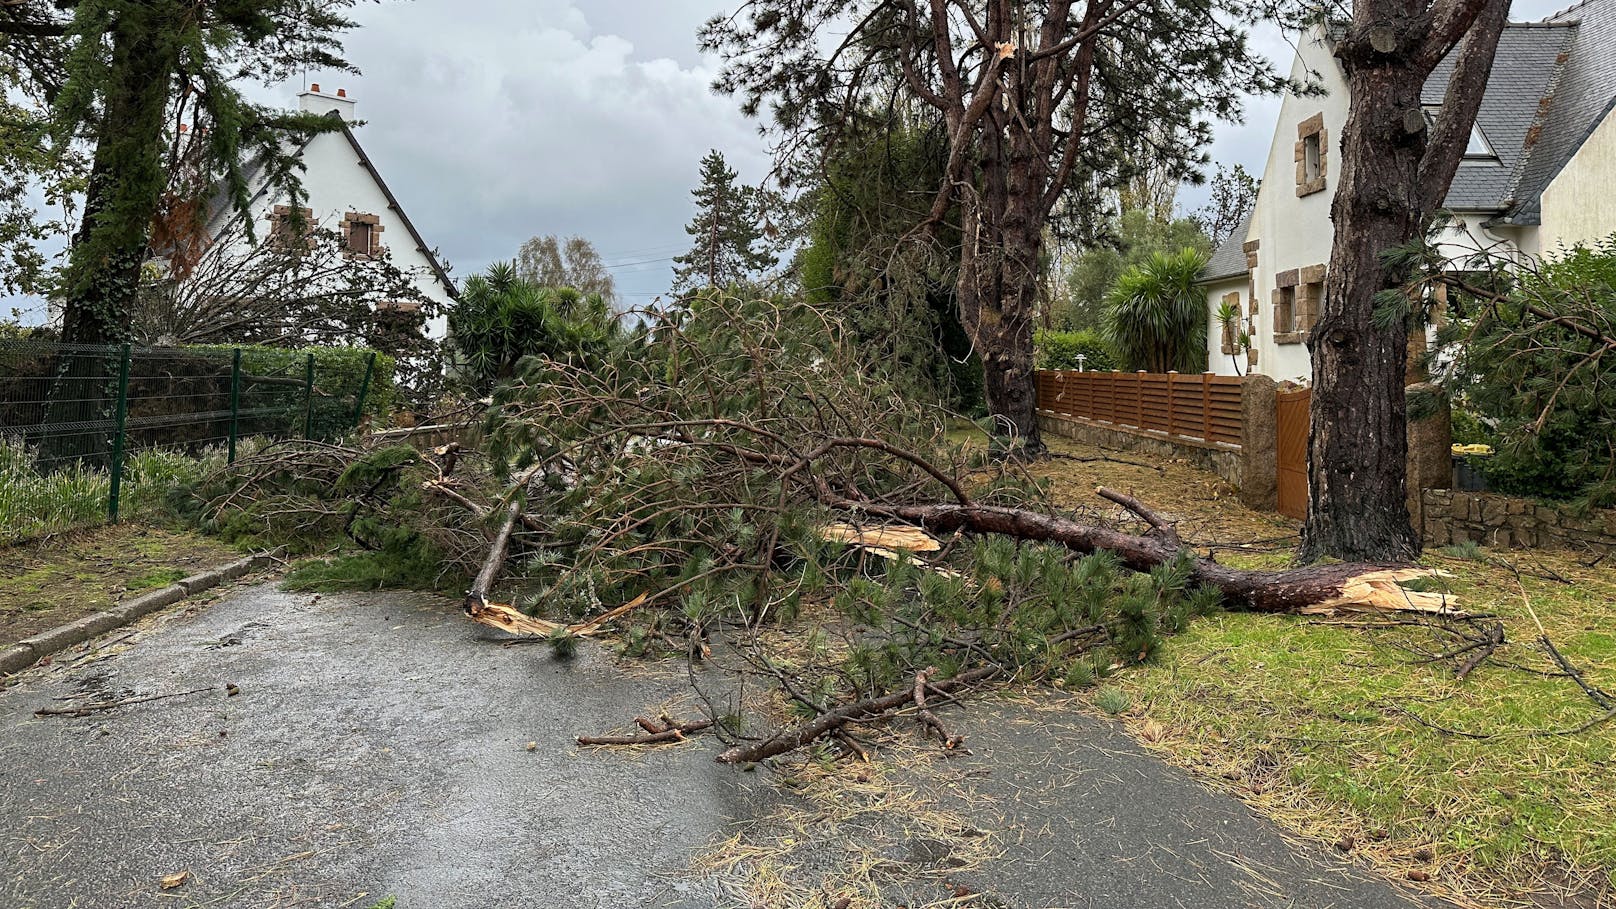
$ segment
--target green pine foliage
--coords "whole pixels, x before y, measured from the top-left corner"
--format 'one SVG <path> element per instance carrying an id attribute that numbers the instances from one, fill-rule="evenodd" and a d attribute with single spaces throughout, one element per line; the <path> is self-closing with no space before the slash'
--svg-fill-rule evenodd
<path id="1" fill-rule="evenodd" d="M 737 172 L 730 168 L 719 151 L 711 149 L 701 162 L 700 184 L 692 193 L 697 209 L 696 217 L 685 227 L 692 241 L 691 251 L 673 260 L 676 267 L 673 291 L 681 295 L 704 288 L 726 288 L 742 286 L 754 281 L 777 264 L 777 259 L 764 245 L 764 226 L 772 197 L 761 189 L 740 184 Z"/>
<path id="2" fill-rule="evenodd" d="M 1492 488 L 1500 492 L 1572 501 L 1595 508 L 1616 505 L 1616 359 L 1610 354 L 1616 336 L 1616 239 L 1615 235 L 1594 243 L 1558 252 L 1533 269 L 1503 271 L 1492 278 L 1473 277 L 1474 284 L 1503 289 L 1497 299 L 1453 293 L 1460 314 L 1439 329 L 1437 349 L 1455 353 L 1445 381 L 1455 401 L 1476 418 L 1462 423 L 1464 435 L 1496 446 L 1495 455 L 1477 460 Z"/>
<path id="3" fill-rule="evenodd" d="M 527 489 L 527 507 L 549 527 L 545 545 L 512 565 L 532 605 L 566 621 L 591 616 L 646 594 L 657 604 L 634 611 L 624 650 L 643 655 L 671 642 L 682 654 L 695 642 L 730 643 L 792 680 L 793 699 L 804 711 L 894 690 L 929 665 L 945 676 L 992 661 L 1022 679 L 1085 684 L 1153 657 L 1164 637 L 1218 604 L 1216 596 L 1191 583 L 1188 560 L 1136 575 L 1107 554 L 1076 558 L 1063 548 L 994 537 L 961 541 L 939 561 L 887 560 L 821 537 L 821 527 L 847 516 L 830 512 L 796 480 L 863 496 L 940 494 L 925 472 L 861 443 L 792 468 L 791 463 L 826 440 L 854 438 L 910 450 L 960 476 L 986 465 L 981 454 L 950 446 L 945 412 L 915 404 L 887 379 L 856 366 L 861 353 L 843 319 L 799 302 L 698 294 L 646 336 L 627 339 L 588 372 L 538 360 L 499 395 L 485 429 L 486 451 L 504 473 L 535 467 L 543 478 Z M 979 477 L 978 502 L 1008 504 L 1034 501 L 1041 493 L 1009 472 Z M 800 639 L 784 650 L 757 651 L 746 643 L 749 632 L 787 624 Z"/>

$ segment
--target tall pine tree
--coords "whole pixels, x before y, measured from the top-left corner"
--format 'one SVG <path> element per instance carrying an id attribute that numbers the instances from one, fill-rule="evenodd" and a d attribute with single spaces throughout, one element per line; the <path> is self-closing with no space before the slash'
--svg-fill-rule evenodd
<path id="1" fill-rule="evenodd" d="M 680 295 L 710 287 L 725 287 L 750 282 L 777 263 L 777 258 L 765 249 L 758 248 L 763 239 L 761 193 L 759 189 L 739 184 L 737 172 L 729 167 L 720 151 L 712 150 L 702 159 L 700 185 L 692 192 L 697 204 L 697 216 L 685 227 L 692 240 L 691 252 L 673 259 L 676 266 L 674 292 Z"/>

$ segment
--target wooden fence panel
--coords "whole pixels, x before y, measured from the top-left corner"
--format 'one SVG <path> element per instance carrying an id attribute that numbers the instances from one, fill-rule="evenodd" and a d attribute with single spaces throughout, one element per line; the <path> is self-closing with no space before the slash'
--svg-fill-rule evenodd
<path id="1" fill-rule="evenodd" d="M 1134 373 L 1111 373 L 1039 370 L 1036 377 L 1039 410 L 1128 427 L 1157 431 L 1187 438 L 1238 445 L 1241 440 L 1241 378 L 1228 376 Z"/>

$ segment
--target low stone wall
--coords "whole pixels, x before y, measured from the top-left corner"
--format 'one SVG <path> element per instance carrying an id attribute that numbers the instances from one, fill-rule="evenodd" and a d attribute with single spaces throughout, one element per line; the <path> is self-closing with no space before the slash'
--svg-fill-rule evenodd
<path id="1" fill-rule="evenodd" d="M 1616 509 L 1594 510 L 1579 518 L 1568 510 L 1540 504 L 1532 500 L 1496 494 L 1442 489 L 1426 489 L 1423 494 L 1423 536 L 1429 545 L 1440 546 L 1471 541 L 1490 547 L 1507 548 L 1561 548 L 1601 554 L 1616 554 Z"/>
<path id="2" fill-rule="evenodd" d="M 1042 431 L 1109 449 L 1133 452 L 1185 461 L 1199 468 L 1211 471 L 1237 488 L 1241 488 L 1242 474 L 1241 446 L 1170 435 L 1165 433 L 1040 411 L 1039 418 Z"/>

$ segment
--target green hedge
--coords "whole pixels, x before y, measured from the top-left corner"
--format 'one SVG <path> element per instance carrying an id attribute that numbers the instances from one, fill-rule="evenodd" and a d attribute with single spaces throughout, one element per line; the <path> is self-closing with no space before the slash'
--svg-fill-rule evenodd
<path id="1" fill-rule="evenodd" d="M 304 378 L 308 355 L 314 355 L 314 382 L 312 438 L 325 440 L 340 438 L 353 430 L 357 396 L 365 384 L 365 372 L 372 350 L 358 347 L 315 347 L 294 349 L 254 346 L 242 346 L 242 372 L 244 376 L 270 376 L 298 379 Z M 385 354 L 376 353 L 374 367 L 365 396 L 363 411 L 379 423 L 385 422 L 392 409 L 395 396 L 395 359 Z M 280 404 L 285 406 L 294 423 L 302 417 L 304 389 L 288 386 L 244 387 L 242 407 L 272 407 Z M 235 347 L 209 345 L 189 349 L 230 353 Z M 290 427 L 292 435 L 302 435 L 302 425 Z"/>
<path id="2" fill-rule="evenodd" d="M 1090 330 L 1067 332 L 1040 330 L 1035 333 L 1035 361 L 1037 368 L 1055 370 L 1075 370 L 1079 368 L 1078 356 L 1083 354 L 1082 368 L 1088 371 L 1111 371 L 1117 368 L 1117 358 L 1110 346 L 1096 331 Z"/>

